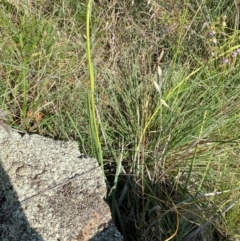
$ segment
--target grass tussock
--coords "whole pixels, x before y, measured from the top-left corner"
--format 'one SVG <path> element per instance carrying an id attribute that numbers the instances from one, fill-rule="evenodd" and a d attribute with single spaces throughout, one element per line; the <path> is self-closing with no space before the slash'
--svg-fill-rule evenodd
<path id="1" fill-rule="evenodd" d="M 239 150 L 239 78 L 240 49 L 238 23 L 239 7 L 232 1 L 204 1 L 197 3 L 193 1 L 121 1 L 109 0 L 93 1 L 91 7 L 87 8 L 85 1 L 31 1 L 27 3 L 4 0 L 0 7 L 1 38 L 0 53 L 0 83 L 1 109 L 8 113 L 9 119 L 4 122 L 19 129 L 60 139 L 73 139 L 80 142 L 80 150 L 89 155 L 95 155 L 104 167 L 104 173 L 110 186 L 107 200 L 112 210 L 114 220 L 126 240 L 222 240 L 239 235 Z M 87 10 L 89 10 L 89 30 L 90 36 L 86 35 Z M 102 158 L 95 149 L 100 147 L 102 151 Z M 93 118 L 98 126 L 91 125 Z M 87 52 L 87 40 L 90 47 Z"/>

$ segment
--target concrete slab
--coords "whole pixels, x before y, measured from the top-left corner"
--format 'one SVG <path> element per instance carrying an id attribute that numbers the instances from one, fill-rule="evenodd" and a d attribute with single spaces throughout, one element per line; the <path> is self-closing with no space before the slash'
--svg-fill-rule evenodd
<path id="1" fill-rule="evenodd" d="M 0 235 L 0 240 L 25 241 L 70 241 L 105 240 L 118 241 L 123 240 L 122 237 L 113 225 L 109 208 L 103 199 L 106 192 L 106 186 L 103 178 L 101 174 L 101 170 L 96 160 L 91 158 L 83 158 L 79 150 L 77 142 L 70 141 L 68 142 L 58 141 L 37 135 L 31 135 L 25 134 L 22 136 L 15 131 L 11 131 L 10 136 L 6 128 L 0 127 Z"/>

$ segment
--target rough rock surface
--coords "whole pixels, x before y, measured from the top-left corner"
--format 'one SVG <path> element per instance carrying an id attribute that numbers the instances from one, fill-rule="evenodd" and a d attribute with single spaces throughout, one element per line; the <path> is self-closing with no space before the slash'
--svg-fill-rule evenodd
<path id="1" fill-rule="evenodd" d="M 0 241 L 68 241 L 107 240 L 118 241 L 123 239 L 116 229 L 111 220 L 111 215 L 108 207 L 103 199 L 106 192 L 106 186 L 96 159 L 86 158 L 82 157 L 80 153 L 76 142 L 62 142 L 36 135 L 30 135 L 26 134 L 22 136 L 15 131 L 11 131 L 11 137 L 4 129 L 0 127 Z"/>

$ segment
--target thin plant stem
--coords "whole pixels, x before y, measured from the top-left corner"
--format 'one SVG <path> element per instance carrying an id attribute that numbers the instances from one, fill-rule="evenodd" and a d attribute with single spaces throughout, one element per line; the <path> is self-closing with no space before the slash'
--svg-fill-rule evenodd
<path id="1" fill-rule="evenodd" d="M 99 132 L 98 128 L 96 115 L 95 110 L 95 99 L 94 95 L 95 87 L 94 70 L 91 55 L 91 49 L 90 38 L 91 40 L 90 33 L 90 24 L 91 14 L 92 4 L 92 0 L 88 0 L 87 11 L 86 26 L 87 46 L 87 51 L 88 65 L 90 80 L 90 93 L 88 93 L 88 100 L 89 114 L 90 134 L 92 142 L 93 151 L 94 151 L 102 170 L 104 176 L 103 160 L 102 155 L 102 151 L 101 144 L 99 136 Z"/>

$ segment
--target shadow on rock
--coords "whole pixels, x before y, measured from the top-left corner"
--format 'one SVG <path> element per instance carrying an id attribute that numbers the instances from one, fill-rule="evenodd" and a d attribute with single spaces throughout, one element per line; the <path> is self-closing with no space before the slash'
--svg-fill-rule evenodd
<path id="1" fill-rule="evenodd" d="M 32 228 L 30 226 L 22 208 L 16 192 L 15 191 L 10 181 L 9 177 L 3 168 L 0 161 L 0 240 L 5 241 L 44 241 L 44 239 Z"/>

